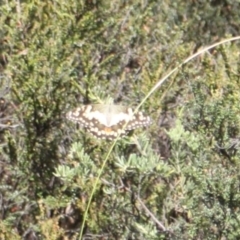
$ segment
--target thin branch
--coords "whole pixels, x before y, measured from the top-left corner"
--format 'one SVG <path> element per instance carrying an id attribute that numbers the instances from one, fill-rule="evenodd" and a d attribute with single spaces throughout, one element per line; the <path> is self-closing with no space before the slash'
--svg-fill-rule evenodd
<path id="1" fill-rule="evenodd" d="M 146 212 L 151 218 L 158 226 L 158 227 L 164 231 L 166 231 L 166 228 L 164 226 L 154 215 L 146 206 L 143 202 L 138 196 L 137 199 L 143 208 Z"/>

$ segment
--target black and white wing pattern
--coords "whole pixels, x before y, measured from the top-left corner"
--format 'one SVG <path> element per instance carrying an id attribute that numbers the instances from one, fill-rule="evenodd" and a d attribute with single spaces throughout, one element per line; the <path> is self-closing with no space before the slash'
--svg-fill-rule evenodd
<path id="1" fill-rule="evenodd" d="M 111 140 L 115 139 L 118 135 L 122 136 L 127 135 L 130 131 L 140 127 L 148 126 L 151 122 L 150 117 L 145 115 L 141 112 L 134 114 L 132 109 L 128 107 L 119 105 L 112 105 L 96 104 L 94 105 L 83 105 L 79 107 L 74 110 L 67 113 L 66 117 L 70 120 L 77 123 L 82 127 L 88 129 L 86 130 L 96 137 L 102 139 L 106 139 Z M 123 128 L 126 124 L 126 126 L 123 130 Z"/>

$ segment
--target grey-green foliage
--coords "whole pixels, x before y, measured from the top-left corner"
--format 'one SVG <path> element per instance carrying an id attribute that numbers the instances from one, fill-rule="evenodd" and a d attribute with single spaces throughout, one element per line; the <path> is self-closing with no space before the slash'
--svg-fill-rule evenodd
<path id="1" fill-rule="evenodd" d="M 172 171 L 168 165 L 161 160 L 161 156 L 153 151 L 151 144 L 148 137 L 143 133 L 137 136 L 135 134 L 131 139 L 131 144 L 137 145 L 136 146 L 139 152 L 130 154 L 127 158 L 126 156 L 120 154 L 117 158 L 115 164 L 119 169 L 122 172 L 132 172 L 136 171 L 140 173 L 141 174 L 147 175 L 155 172 L 156 171 L 164 172 L 164 174 L 168 174 Z"/>
<path id="2" fill-rule="evenodd" d="M 15 229 L 19 234 L 28 229 L 29 223 L 34 223 L 44 231 L 34 209 L 38 200 L 45 196 L 54 212 L 64 197 L 73 198 L 70 192 L 64 190 L 80 187 L 83 193 L 78 199 L 84 211 L 89 188 L 91 190 L 107 148 L 99 144 L 100 154 L 91 149 L 88 141 L 71 146 L 72 153 L 66 157 L 63 153 L 69 150 L 65 140 L 69 127 L 64 125 L 64 110 L 84 100 L 86 91 L 96 93 L 105 98 L 105 91 L 113 95 L 116 100 L 127 103 L 138 102 L 158 79 L 198 48 L 222 38 L 228 33 L 236 34 L 239 24 L 239 1 L 228 1 L 227 5 L 221 1 L 70 1 L 8 1 L 2 3 L 0 11 L 1 34 L 2 38 L 0 49 L 0 69 L 4 76 L 8 76 L 12 81 L 11 95 L 12 99 L 11 106 L 22 128 L 18 131 L 1 131 L 4 155 L 1 159 L 1 196 L 3 205 L 2 220 L 13 217 L 12 206 L 16 206 L 17 214 L 28 205 L 34 206 L 22 219 L 16 218 L 9 230 Z M 185 72 L 166 94 L 164 99 L 168 99 L 169 92 L 171 101 L 159 101 L 166 86 L 161 87 L 146 103 L 153 112 L 160 108 L 169 110 L 169 114 L 174 116 L 175 104 L 172 108 L 169 103 L 181 103 L 185 106 L 187 102 L 193 100 L 188 106 L 189 114 L 185 114 L 187 125 L 182 122 L 175 129 L 168 131 L 171 141 L 170 152 L 164 160 L 157 154 L 161 149 L 160 145 L 169 143 L 158 139 L 159 125 L 155 125 L 156 134 L 149 134 L 151 141 L 156 141 L 155 150 L 151 150 L 151 143 L 138 139 L 134 143 L 138 148 L 127 146 L 128 152 L 121 146 L 113 151 L 104 171 L 101 183 L 111 183 L 118 184 L 118 179 L 125 179 L 132 192 L 137 193 L 158 219 L 165 219 L 166 225 L 173 229 L 177 239 L 214 239 L 211 229 L 225 236 L 237 239 L 238 205 L 239 153 L 235 155 L 235 165 L 231 165 L 218 151 L 212 148 L 208 137 L 213 135 L 221 146 L 228 137 L 237 137 L 238 131 L 239 100 L 238 89 L 239 69 L 228 69 L 229 74 L 225 75 L 224 66 L 219 64 L 218 52 L 209 52 L 204 56 L 212 56 L 208 65 L 202 57 L 183 67 Z M 87 228 L 90 235 L 94 232 L 112 234 L 108 239 L 119 239 L 128 231 L 125 239 L 141 239 L 134 230 L 135 222 L 147 227 L 141 231 L 147 236 L 149 220 L 142 209 L 135 211 L 137 207 L 129 194 L 123 191 L 119 194 L 118 189 L 110 194 L 97 193 L 91 208 Z M 228 57 L 234 57 L 240 50 L 231 43 L 226 52 Z M 64 187 L 57 181 L 52 181 L 53 168 L 57 169 L 55 175 L 64 183 Z M 21 194 L 25 201 L 19 201 L 18 197 L 12 198 L 14 191 Z M 223 209 L 220 221 L 217 209 L 219 205 Z M 172 191 L 167 191 L 167 199 L 163 193 L 164 186 Z M 12 135 L 9 141 L 4 141 L 7 137 L 6 132 Z M 5 195 L 4 186 L 11 186 Z M 224 89 L 225 82 L 233 84 Z M 209 210 L 208 205 L 217 205 Z M 1 88 L 0 97 L 5 96 Z M 194 100 L 188 93 L 194 93 Z M 1 239 L 11 239 L 1 235 Z M 188 217 L 189 221 L 184 218 L 185 213 Z M 65 166 L 55 167 L 60 163 Z M 239 62 L 237 57 L 233 62 Z M 203 90 L 206 94 L 199 94 Z"/>
<path id="3" fill-rule="evenodd" d="M 239 178 L 239 168 L 237 153 L 237 149 L 235 152 L 236 156 L 232 155 L 222 155 L 217 143 L 218 139 L 222 139 L 229 134 L 237 134 L 238 117 L 235 112 L 238 107 L 227 103 L 232 100 L 235 94 L 238 95 L 237 87 L 229 94 L 225 93 L 224 98 L 222 98 L 222 89 L 226 85 L 221 85 L 221 87 L 211 94 L 204 89 L 200 88 L 196 89 L 195 101 L 189 102 L 189 107 L 181 110 L 174 125 L 167 133 L 171 140 L 172 151 L 170 162 L 176 170 L 177 176 L 174 186 L 174 192 L 171 193 L 171 199 L 176 195 L 181 196 L 176 203 L 177 209 L 173 208 L 178 214 L 177 220 L 178 224 L 171 224 L 171 228 L 176 234 L 184 239 L 194 239 L 198 236 L 204 236 L 213 239 L 221 239 L 223 235 L 229 239 L 235 239 L 239 238 L 239 233 L 237 229 L 239 211 L 236 207 L 240 202 L 238 194 Z M 205 91 L 206 96 L 196 103 L 197 97 Z M 196 105 L 201 106 L 197 111 Z M 229 149 L 222 149 L 223 152 Z M 235 158 L 236 162 L 232 161 Z"/>
<path id="4" fill-rule="evenodd" d="M 176 119 L 175 126 L 168 131 L 166 131 L 168 135 L 172 141 L 172 146 L 173 144 L 175 151 L 178 147 L 176 146 L 181 146 L 181 143 L 183 143 L 193 152 L 197 151 L 197 149 L 201 146 L 201 142 L 203 137 L 202 135 L 196 132 L 186 130 L 183 125 L 180 118 L 182 118 L 181 117 L 180 115 L 178 119 Z"/>
<path id="5" fill-rule="evenodd" d="M 129 237 L 133 239 L 145 239 L 148 235 L 154 239 L 158 236 L 156 228 L 154 226 L 154 221 L 147 222 L 143 219 L 149 214 L 145 212 L 138 216 L 139 220 L 136 220 L 136 214 L 132 212 L 131 194 L 135 195 L 144 202 L 146 197 L 146 189 L 151 189 L 153 199 L 160 198 L 153 188 L 160 189 L 156 191 L 164 192 L 164 184 L 160 187 L 151 185 L 153 180 L 163 177 L 169 177 L 174 172 L 172 168 L 162 160 L 160 155 L 154 152 L 151 147 L 151 143 L 145 133 L 143 133 L 119 141 L 111 153 L 107 163 L 100 178 L 100 183 L 103 187 L 103 193 L 99 193 L 97 189 L 94 194 L 98 198 L 91 203 L 91 208 L 101 199 L 103 205 L 105 206 L 104 211 L 100 209 L 95 214 L 90 218 L 94 219 L 88 223 L 92 226 L 93 231 L 101 226 L 105 228 L 108 224 L 109 229 L 115 229 L 115 234 L 119 234 L 119 239 L 123 239 Z M 86 150 L 80 142 L 72 143 L 68 156 L 70 166 L 60 166 L 56 168 L 55 176 L 61 179 L 65 185 L 71 188 L 79 187 L 88 194 L 92 191 L 99 169 L 92 159 L 92 156 L 98 156 L 93 152 L 87 155 Z M 137 186 L 134 185 L 127 190 L 126 194 L 121 194 L 120 189 L 126 187 L 120 183 L 122 178 L 131 182 L 136 180 L 138 182 Z M 102 163 L 110 147 L 109 143 L 107 149 L 104 141 L 99 141 L 100 145 L 104 146 L 104 154 L 98 157 Z M 135 151 L 127 155 L 123 153 L 125 148 L 130 148 L 134 146 Z M 96 214 L 102 220 L 100 225 L 94 220 Z M 124 226 L 124 221 L 128 221 L 128 225 Z M 106 218 L 111 213 L 111 219 Z M 120 228 L 115 228 L 118 226 L 123 226 Z M 112 163 L 114 168 L 110 167 Z M 153 214 L 157 214 L 154 210 Z M 161 218 L 160 216 L 155 216 Z"/>
<path id="6" fill-rule="evenodd" d="M 82 184 L 84 184 L 94 175 L 95 175 L 97 170 L 96 167 L 88 154 L 87 155 L 84 151 L 83 145 L 79 142 L 76 142 L 72 144 L 72 145 L 69 152 L 68 157 L 71 160 L 69 161 L 74 163 L 73 167 L 59 165 L 56 169 L 55 176 L 58 177 L 65 182 L 72 182 L 75 177 L 80 176 L 81 178 Z"/>

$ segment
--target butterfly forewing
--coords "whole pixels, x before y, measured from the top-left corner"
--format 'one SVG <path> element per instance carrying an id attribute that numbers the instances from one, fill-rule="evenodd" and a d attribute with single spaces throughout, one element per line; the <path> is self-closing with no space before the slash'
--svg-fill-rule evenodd
<path id="1" fill-rule="evenodd" d="M 132 109 L 124 106 L 118 105 L 107 105 L 98 104 L 94 105 L 84 105 L 74 110 L 67 113 L 67 118 L 77 123 L 82 127 L 87 129 L 88 133 L 89 132 L 98 138 L 111 140 L 115 138 L 119 135 L 122 136 L 126 135 L 130 131 L 140 127 L 148 126 L 151 122 L 150 117 L 144 116 L 142 112 L 137 112 L 139 113 L 134 114 Z"/>

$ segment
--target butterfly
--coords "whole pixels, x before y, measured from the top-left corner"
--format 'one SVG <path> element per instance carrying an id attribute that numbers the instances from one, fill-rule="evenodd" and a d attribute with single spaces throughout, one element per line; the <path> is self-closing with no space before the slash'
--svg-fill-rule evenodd
<path id="1" fill-rule="evenodd" d="M 151 122 L 150 116 L 145 116 L 142 112 L 134 113 L 133 109 L 126 106 L 110 104 L 111 105 L 103 104 L 96 104 L 94 105 L 83 105 L 67 113 L 66 117 L 70 120 L 79 124 L 80 127 L 84 128 L 93 135 L 98 138 L 103 139 L 111 140 L 115 139 L 118 135 L 122 137 L 128 134 L 130 131 L 140 127 L 144 127 L 148 126 Z"/>

